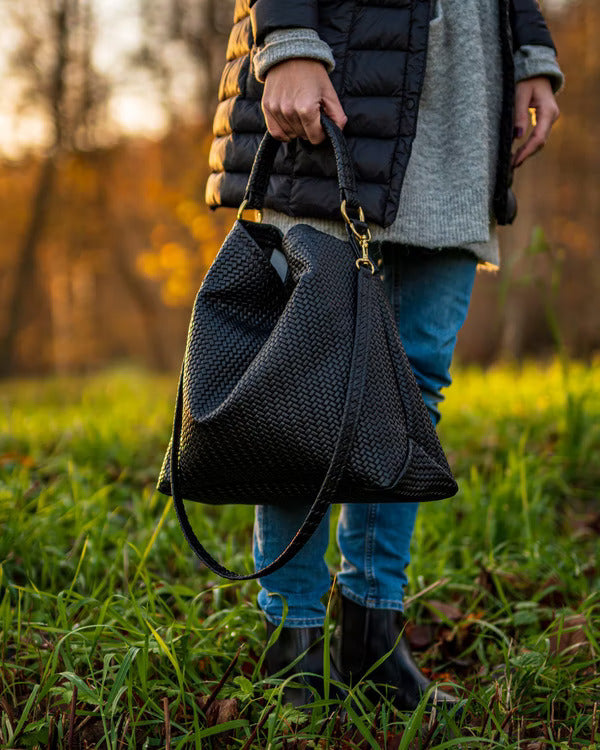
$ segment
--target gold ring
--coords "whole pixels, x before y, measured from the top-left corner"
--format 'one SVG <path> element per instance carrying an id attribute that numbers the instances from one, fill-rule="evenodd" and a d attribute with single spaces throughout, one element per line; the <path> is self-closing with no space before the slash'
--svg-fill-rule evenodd
<path id="1" fill-rule="evenodd" d="M 343 199 L 340 209 L 343 216 L 346 222 L 349 226 L 352 232 L 357 239 L 362 242 L 366 241 L 367 242 L 371 240 L 371 234 L 369 226 L 365 234 L 360 234 L 356 229 L 351 218 L 348 215 L 346 209 L 346 199 Z M 360 222 L 364 222 L 365 220 L 364 211 L 360 205 L 358 208 Z"/>
<path id="2" fill-rule="evenodd" d="M 346 199 L 343 199 L 341 206 L 341 212 L 346 222 L 351 223 L 352 221 L 348 215 L 346 209 Z M 359 220 L 363 222 L 365 218 L 364 216 L 364 212 L 360 204 L 358 208 L 359 216 Z"/>
<path id="3" fill-rule="evenodd" d="M 247 202 L 248 204 L 248 199 L 244 199 L 240 205 L 237 214 L 237 219 L 242 219 L 242 214 L 245 209 Z M 251 209 L 257 211 L 257 222 L 262 222 L 263 215 L 261 209 Z"/>

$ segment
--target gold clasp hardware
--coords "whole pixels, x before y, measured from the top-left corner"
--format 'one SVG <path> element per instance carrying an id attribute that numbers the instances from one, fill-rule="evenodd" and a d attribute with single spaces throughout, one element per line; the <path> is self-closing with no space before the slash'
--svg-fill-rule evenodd
<path id="1" fill-rule="evenodd" d="M 368 255 L 368 244 L 371 239 L 371 233 L 368 227 L 365 235 L 358 232 L 353 223 L 346 210 L 346 199 L 344 199 L 341 204 L 341 212 L 347 224 L 349 225 L 352 232 L 359 242 L 362 252 L 362 257 L 357 259 L 355 262 L 357 269 L 362 265 L 368 266 L 373 274 L 375 273 L 375 267 Z M 362 223 L 365 219 L 364 212 L 361 206 L 358 207 L 359 219 Z"/>
<path id="2" fill-rule="evenodd" d="M 376 273 L 375 272 L 375 267 L 371 260 L 368 258 L 363 257 L 356 259 L 355 264 L 358 269 L 361 265 L 365 265 L 370 268 L 372 274 Z"/>
<path id="3" fill-rule="evenodd" d="M 240 205 L 238 211 L 237 215 L 237 219 L 242 219 L 242 214 L 245 209 L 248 199 L 244 199 Z M 262 222 L 263 215 L 261 209 L 254 209 L 257 213 L 257 221 L 258 223 Z"/>

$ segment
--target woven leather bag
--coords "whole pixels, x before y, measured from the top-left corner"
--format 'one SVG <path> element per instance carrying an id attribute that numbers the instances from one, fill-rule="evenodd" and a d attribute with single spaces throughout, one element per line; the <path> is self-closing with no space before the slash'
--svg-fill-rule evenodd
<path id="1" fill-rule="evenodd" d="M 322 112 L 321 122 L 335 153 L 341 212 L 348 231 L 347 242 L 299 222 L 284 234 L 276 226 L 261 223 L 261 210 L 275 155 L 281 142 L 266 132 L 258 148 L 238 216 L 203 281 L 194 302 L 179 381 L 172 432 L 156 488 L 171 496 L 185 537 L 200 560 L 222 577 L 238 580 L 254 579 L 272 573 L 292 558 L 308 540 L 332 503 L 426 501 L 451 497 L 458 489 L 404 350 L 384 287 L 368 254 L 369 233 L 357 195 L 352 165 L 342 130 Z M 263 504 L 309 506 L 306 518 L 288 546 L 272 563 L 251 574 L 233 573 L 215 560 L 196 538 L 186 513 L 183 499 L 210 504 Z M 259 222 L 241 218 L 244 208 L 259 209 Z"/>

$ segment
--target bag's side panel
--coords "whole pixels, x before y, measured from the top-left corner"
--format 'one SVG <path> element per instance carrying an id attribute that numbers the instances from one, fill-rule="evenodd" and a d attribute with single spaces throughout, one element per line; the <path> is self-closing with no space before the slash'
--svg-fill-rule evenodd
<path id="1" fill-rule="evenodd" d="M 374 301 L 371 317 L 371 327 L 369 345 L 367 376 L 364 397 L 349 465 L 345 473 L 345 480 L 368 489 L 392 487 L 405 465 L 408 453 L 406 414 L 396 379 L 395 364 L 390 354 L 385 328 L 388 322 L 383 314 L 385 305 L 389 305 L 381 280 L 377 274 L 368 279 L 372 286 L 371 297 Z"/>
<path id="2" fill-rule="evenodd" d="M 390 305 L 379 277 L 374 276 L 372 280 L 376 302 L 369 351 L 370 359 L 365 396 L 349 465 L 342 482 L 351 487 L 346 502 L 356 502 L 429 500 L 452 496 L 458 490 L 402 344 Z M 362 497 L 360 490 L 361 485 L 365 489 Z"/>
<path id="3" fill-rule="evenodd" d="M 426 499 L 437 499 L 454 495 L 458 489 L 443 449 L 422 396 L 417 382 L 396 327 L 391 318 L 385 328 L 390 354 L 393 360 L 397 383 L 406 416 L 406 422 L 409 427 L 408 433 L 411 444 L 411 459 L 398 479 L 394 488 L 394 494 L 400 499 L 421 498 Z M 423 480 L 427 486 L 427 491 L 422 484 Z"/>

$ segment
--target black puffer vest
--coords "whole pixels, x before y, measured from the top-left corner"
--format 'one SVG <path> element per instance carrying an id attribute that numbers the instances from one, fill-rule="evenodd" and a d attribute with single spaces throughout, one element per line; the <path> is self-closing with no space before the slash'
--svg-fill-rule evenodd
<path id="1" fill-rule="evenodd" d="M 415 134 L 420 95 L 425 72 L 429 26 L 434 0 L 236 0 L 233 27 L 229 36 L 225 66 L 221 77 L 209 161 L 212 171 L 206 185 L 205 199 L 209 207 L 240 206 L 259 141 L 267 129 L 261 107 L 263 85 L 253 76 L 252 53 L 270 31 L 279 28 L 298 27 L 313 28 L 332 49 L 336 65 L 330 77 L 348 119 L 344 132 L 355 169 L 359 198 L 367 220 L 386 227 L 396 219 L 401 189 Z M 263 205 L 292 216 L 308 216 L 341 220 L 334 156 L 327 139 L 318 145 L 297 138 L 279 147 Z M 555 47 L 536 0 L 499 0 L 503 70 L 503 112 L 493 210 L 500 225 L 513 222 L 517 203 L 510 187 L 512 180 L 510 158 L 513 133 L 515 93 L 513 51 L 526 43 Z"/>

